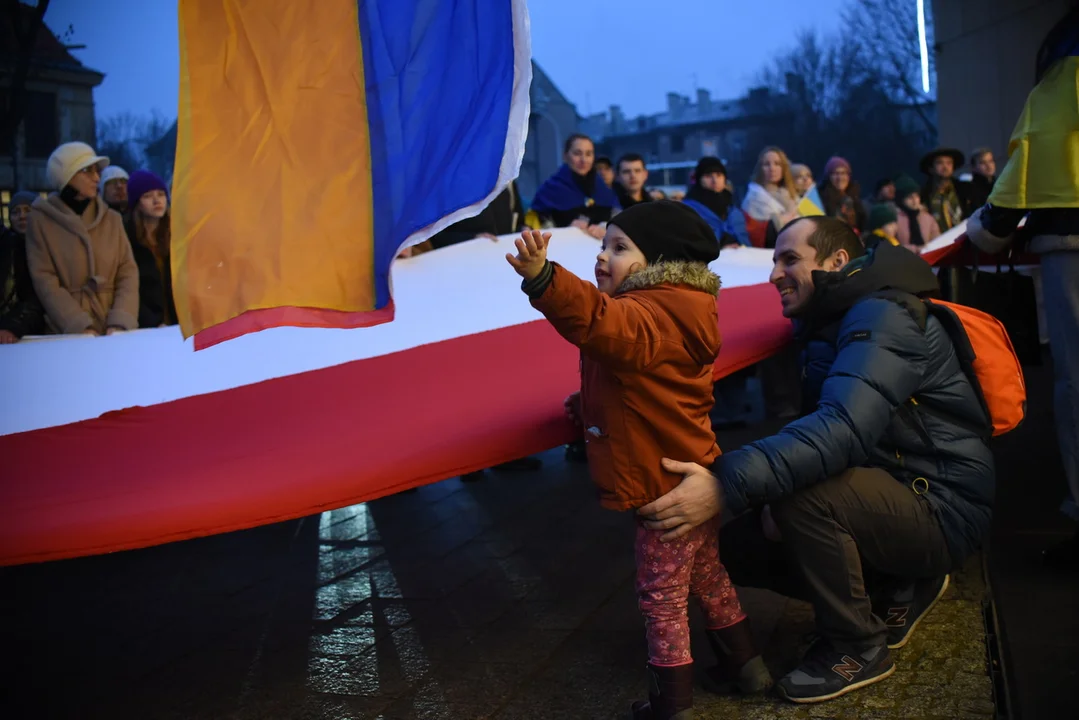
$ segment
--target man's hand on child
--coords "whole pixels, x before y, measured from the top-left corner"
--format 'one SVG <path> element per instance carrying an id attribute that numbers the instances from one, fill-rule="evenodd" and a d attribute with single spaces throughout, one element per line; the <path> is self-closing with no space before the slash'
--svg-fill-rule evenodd
<path id="1" fill-rule="evenodd" d="M 516 257 L 508 253 L 506 259 L 516 272 L 527 281 L 535 279 L 543 269 L 547 259 L 547 247 L 551 234 L 533 230 L 527 230 L 522 233 L 522 237 L 514 242 L 518 252 Z"/>
<path id="2" fill-rule="evenodd" d="M 664 458 L 662 462 L 663 469 L 670 473 L 682 475 L 683 481 L 668 493 L 637 511 L 647 529 L 667 531 L 660 539 L 666 542 L 681 537 L 697 526 L 721 513 L 724 502 L 722 487 L 717 478 L 707 469 L 695 463 L 679 462 Z"/>

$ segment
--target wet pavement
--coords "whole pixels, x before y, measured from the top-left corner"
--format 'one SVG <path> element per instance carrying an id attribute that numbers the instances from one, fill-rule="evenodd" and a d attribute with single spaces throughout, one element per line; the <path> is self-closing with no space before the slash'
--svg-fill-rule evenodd
<path id="1" fill-rule="evenodd" d="M 487 474 L 480 482 L 447 481 L 407 493 L 297 521 L 138 551 L 5 570 L 0 575 L 4 637 L 0 716 L 7 718 L 304 718 L 334 720 L 377 718 L 614 718 L 644 692 L 645 651 L 642 626 L 633 598 L 632 518 L 597 508 L 585 467 L 565 463 L 559 450 L 545 454 L 543 471 Z M 820 706 L 793 706 L 771 697 L 748 699 L 720 698 L 698 691 L 698 718 L 980 718 L 994 715 L 982 613 L 985 589 L 976 557 L 904 649 L 897 652 L 897 672 L 892 679 Z M 782 674 L 794 664 L 813 619 L 810 607 L 765 591 L 744 590 L 742 597 L 773 672 Z M 728 448 L 766 431 L 760 427 L 720 438 Z M 708 646 L 698 631 L 693 640 L 700 659 L 708 661 Z"/>

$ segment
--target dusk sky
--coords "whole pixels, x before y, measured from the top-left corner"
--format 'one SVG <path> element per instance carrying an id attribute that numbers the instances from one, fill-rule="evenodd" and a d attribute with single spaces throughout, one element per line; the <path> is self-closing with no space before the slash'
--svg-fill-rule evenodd
<path id="1" fill-rule="evenodd" d="M 628 115 L 663 111 L 668 90 L 692 95 L 695 85 L 712 91 L 714 97 L 738 97 L 752 84 L 763 65 L 790 45 L 799 30 L 811 27 L 828 32 L 837 29 L 845 0 L 676 0 L 666 5 L 645 0 L 534 0 L 529 3 L 532 27 L 533 56 L 583 115 L 604 110 L 611 104 L 620 104 Z M 74 30 L 67 42 L 88 46 L 72 53 L 86 65 L 107 75 L 94 94 L 99 118 L 127 111 L 142 114 L 156 110 L 175 118 L 178 92 L 178 50 L 176 0 L 52 0 L 44 20 L 55 34 L 62 34 L 70 25 Z"/>

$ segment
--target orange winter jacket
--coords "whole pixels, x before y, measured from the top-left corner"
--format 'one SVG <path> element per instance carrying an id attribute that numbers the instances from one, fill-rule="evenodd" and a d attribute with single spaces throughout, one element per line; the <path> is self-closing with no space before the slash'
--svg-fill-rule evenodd
<path id="1" fill-rule="evenodd" d="M 701 263 L 659 262 L 629 276 L 613 297 L 555 264 L 550 284 L 532 303 L 566 339 L 581 348 L 581 410 L 590 468 L 603 506 L 618 511 L 641 507 L 673 489 L 683 478 L 662 470 L 661 457 L 694 461 L 708 467 L 720 453 L 708 415 L 713 405 L 712 366 L 720 348 L 716 300 L 720 279 Z"/>

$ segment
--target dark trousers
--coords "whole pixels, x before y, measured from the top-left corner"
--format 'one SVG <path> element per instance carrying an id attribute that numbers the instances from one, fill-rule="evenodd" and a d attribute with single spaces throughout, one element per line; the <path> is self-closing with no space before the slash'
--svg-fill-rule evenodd
<path id="1" fill-rule="evenodd" d="M 771 506 L 772 515 L 782 535 L 783 543 L 770 542 L 764 537 L 758 512 L 753 512 L 733 519 L 720 532 L 720 547 L 726 549 L 724 561 L 735 585 L 766 588 L 813 603 L 818 632 L 840 650 L 853 651 L 884 644 L 887 632 L 882 620 L 873 614 L 869 593 L 885 593 L 916 580 L 941 576 L 953 567 L 945 537 L 927 501 L 883 470 L 858 467 L 800 491 Z"/>
<path id="2" fill-rule="evenodd" d="M 762 361 L 759 365 L 759 374 L 764 402 L 765 414 L 767 418 L 792 418 L 800 415 L 802 400 L 799 355 L 797 347 L 792 344 L 782 350 L 778 353 Z"/>

